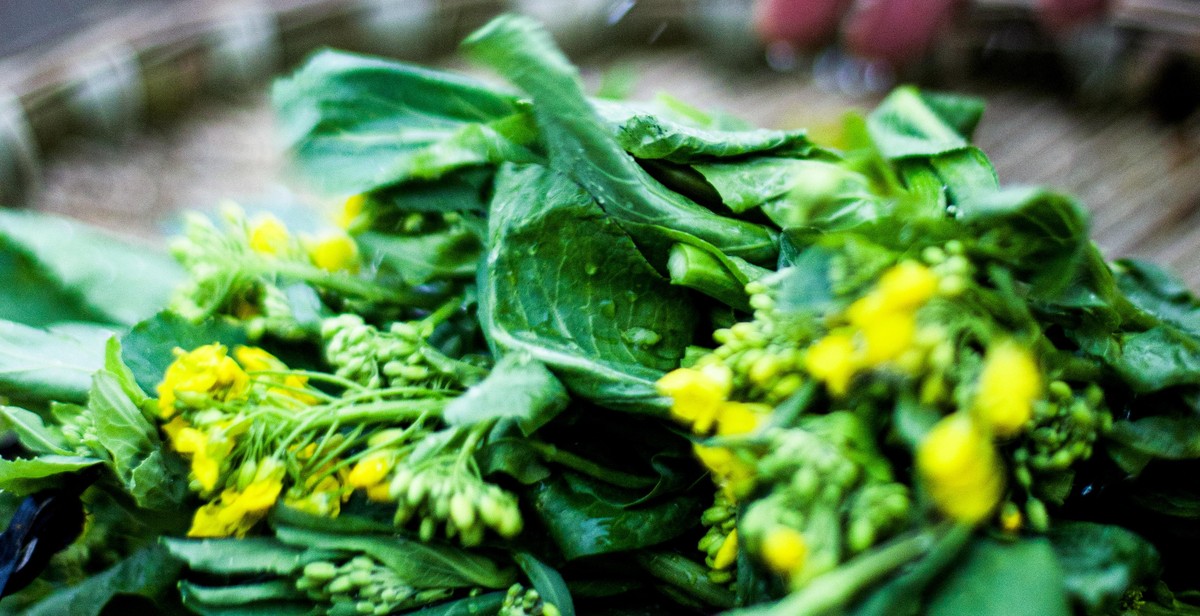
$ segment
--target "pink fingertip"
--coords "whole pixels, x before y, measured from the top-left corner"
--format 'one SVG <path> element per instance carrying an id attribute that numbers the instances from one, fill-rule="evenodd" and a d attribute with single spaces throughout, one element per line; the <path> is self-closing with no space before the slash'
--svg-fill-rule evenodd
<path id="1" fill-rule="evenodd" d="M 902 64 L 920 57 L 929 47 L 948 20 L 957 0 L 861 0 L 851 14 L 845 32 L 846 44 L 854 51 L 865 56 L 886 60 L 894 64 Z"/>
<path id="2" fill-rule="evenodd" d="M 755 24 L 761 36 L 768 41 L 784 41 L 802 47 L 814 47 L 832 39 L 851 0 L 763 0 L 757 4 L 755 14 Z"/>

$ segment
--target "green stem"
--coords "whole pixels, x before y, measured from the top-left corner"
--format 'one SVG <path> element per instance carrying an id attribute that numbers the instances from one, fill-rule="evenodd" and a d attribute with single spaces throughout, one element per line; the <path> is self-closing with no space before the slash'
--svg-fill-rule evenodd
<path id="1" fill-rule="evenodd" d="M 307 428 L 323 428 L 334 422 L 350 424 L 392 422 L 397 423 L 414 421 L 426 415 L 440 415 L 446 402 L 439 399 L 417 399 L 409 400 L 386 401 L 359 405 L 342 408 L 313 419 L 306 424 Z"/>
<path id="2" fill-rule="evenodd" d="M 836 569 L 814 579 L 806 586 L 774 604 L 755 609 L 742 610 L 737 613 L 743 616 L 816 616 L 836 612 L 852 600 L 865 589 L 877 583 L 900 567 L 927 553 L 948 530 L 943 528 L 933 532 L 924 531 L 899 539 L 855 557 Z"/>
<path id="3" fill-rule="evenodd" d="M 610 469 L 572 453 L 558 449 L 556 446 L 544 442 L 529 440 L 527 444 L 546 461 L 559 464 L 576 471 L 617 486 L 632 489 L 643 489 L 655 485 L 655 480 Z"/>
<path id="4" fill-rule="evenodd" d="M 346 274 L 330 272 L 302 263 L 282 260 L 264 261 L 245 268 L 256 277 L 275 274 L 298 280 L 345 295 L 376 302 L 385 302 L 401 304 L 412 304 L 423 298 L 413 293 L 397 291 Z"/>
<path id="5" fill-rule="evenodd" d="M 634 555 L 640 567 L 652 576 L 667 583 L 688 595 L 709 605 L 725 609 L 733 607 L 735 598 L 727 589 L 711 582 L 707 577 L 708 571 L 706 567 L 683 556 L 668 552 L 641 552 Z"/>

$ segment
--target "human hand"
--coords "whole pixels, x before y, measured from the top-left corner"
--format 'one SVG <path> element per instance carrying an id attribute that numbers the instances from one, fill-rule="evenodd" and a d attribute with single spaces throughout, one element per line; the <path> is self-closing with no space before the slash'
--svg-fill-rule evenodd
<path id="1" fill-rule="evenodd" d="M 961 1 L 957 0 L 757 0 L 755 4 L 755 24 L 761 36 L 769 42 L 783 42 L 802 48 L 810 48 L 830 42 L 840 33 L 841 41 L 852 53 L 901 65 L 917 59 L 926 52 Z M 1101 15 L 1107 6 L 1107 0 L 1035 0 L 1039 18 L 1051 31 L 1060 31 Z"/>

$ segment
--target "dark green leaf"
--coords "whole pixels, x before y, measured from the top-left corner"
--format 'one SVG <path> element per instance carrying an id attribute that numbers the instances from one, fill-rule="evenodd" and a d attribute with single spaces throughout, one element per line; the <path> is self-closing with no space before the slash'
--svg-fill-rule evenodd
<path id="1" fill-rule="evenodd" d="M 176 348 L 191 350 L 203 345 L 219 342 L 231 347 L 247 340 L 245 332 L 240 328 L 223 321 L 212 319 L 197 323 L 192 323 L 175 313 L 164 312 L 138 324 L 121 339 L 122 358 L 135 377 L 139 387 L 146 391 L 153 391 L 161 381 L 167 368 L 175 359 L 173 352 Z"/>
<path id="2" fill-rule="evenodd" d="M 550 476 L 550 470 L 542 461 L 537 451 L 531 447 L 525 438 L 513 438 L 490 439 L 476 454 L 475 458 L 482 474 L 488 476 L 497 473 L 505 473 L 522 484 L 530 485 L 544 480 Z"/>
<path id="3" fill-rule="evenodd" d="M 1118 287 L 1131 303 L 1141 310 L 1200 339 L 1200 302 L 1184 283 L 1166 269 L 1151 263 L 1134 260 L 1121 260 L 1113 265 Z"/>
<path id="4" fill-rule="evenodd" d="M 493 561 L 484 556 L 450 546 L 419 542 L 397 536 L 333 534 L 278 525 L 276 535 L 283 543 L 310 548 L 363 553 L 369 555 L 393 570 L 407 584 L 416 588 L 454 588 L 476 586 L 488 588 L 503 588 L 512 583 L 513 577 L 510 571 L 500 569 Z"/>
<path id="5" fill-rule="evenodd" d="M 1159 326 L 1143 332 L 1121 336 L 1121 353 L 1113 367 L 1124 380 L 1137 392 L 1149 392 L 1179 385 L 1200 385 L 1200 337 L 1191 336 L 1181 330 L 1168 326 Z"/>
<path id="6" fill-rule="evenodd" d="M 57 590 L 25 612 L 25 616 L 99 616 L 109 602 L 119 596 L 136 595 L 156 602 L 164 600 L 168 593 L 172 593 L 181 567 L 180 563 L 172 558 L 163 547 L 155 545 L 138 551 L 104 572 L 89 577 L 77 584 Z"/>
<path id="7" fill-rule="evenodd" d="M 974 202 L 984 199 L 999 189 L 999 182 L 994 168 L 983 151 L 975 147 L 964 148 L 930 157 L 929 163 L 943 184 L 951 202 L 958 204 Z"/>
<path id="8" fill-rule="evenodd" d="M 1157 415 L 1134 420 L 1125 420 L 1114 422 L 1109 438 L 1124 446 L 1153 457 L 1177 460 L 1196 458 L 1200 457 L 1200 417 L 1190 415 L 1186 416 L 1173 416 Z"/>
<path id="9" fill-rule="evenodd" d="M 524 354 L 515 353 L 504 356 L 483 381 L 471 387 L 460 396 L 452 400 L 443 411 L 443 419 L 449 424 L 469 424 L 505 418 L 514 420 L 525 435 L 531 434 L 566 408 L 569 400 L 566 390 L 558 379 L 541 363 Z"/>
<path id="10" fill-rule="evenodd" d="M 554 605 L 562 616 L 574 616 L 575 610 L 571 594 L 561 574 L 528 552 L 517 551 L 512 557 L 544 601 Z"/>
<path id="11" fill-rule="evenodd" d="M 131 325 L 165 307 L 176 285 L 182 281 L 182 270 L 165 252 L 145 246 L 137 246 L 70 220 L 31 212 L 4 210 L 0 212 L 0 250 L 31 259 L 41 271 L 45 283 L 61 290 L 61 296 L 82 307 L 82 313 L 76 317 L 92 314 L 107 322 Z M 24 314 L 35 317 L 33 323 L 48 323 L 37 314 L 43 306 L 24 306 Z M 59 312 L 58 307 L 51 306 L 53 312 Z"/>
<path id="12" fill-rule="evenodd" d="M 47 454 L 70 455 L 67 444 L 58 428 L 47 427 L 43 419 L 40 415 L 21 408 L 0 405 L 0 417 L 3 421 L 4 428 L 12 430 L 16 434 L 22 445 L 35 454 Z"/>
<path id="13" fill-rule="evenodd" d="M 58 326 L 47 330 L 31 327 L 8 321 L 0 321 L 0 394 L 13 400 L 43 403 L 52 400 L 78 402 L 86 400 L 92 374 L 103 367 L 105 341 L 115 334 L 111 329 L 100 326 L 77 324 Z"/>
<path id="14" fill-rule="evenodd" d="M 555 46 L 548 33 L 532 19 L 505 14 L 467 38 L 463 45 L 471 57 L 493 68 L 531 96 L 537 124 L 550 155 L 550 166 L 572 179 L 593 195 L 607 213 L 622 223 L 639 241 L 657 245 L 662 255 L 677 239 L 666 240 L 661 232 L 665 228 L 701 239 L 729 255 L 742 257 L 752 262 L 765 262 L 774 258 L 777 251 L 773 233 L 759 225 L 721 217 L 661 185 L 638 166 L 635 160 L 618 145 L 595 110 L 584 96 L 577 71 Z"/>
<path id="15" fill-rule="evenodd" d="M 500 353 L 524 352 L 551 368 L 572 393 L 612 408 L 653 410 L 666 408 L 653 383 L 667 370 L 676 367 L 692 335 L 694 309 L 683 290 L 671 287 L 647 264 L 629 238 L 577 185 L 560 175 L 538 166 L 500 172 L 490 223 L 489 255 L 485 262 L 480 293 L 480 319 L 491 342 Z"/>
<path id="16" fill-rule="evenodd" d="M 62 484 L 59 475 L 75 472 L 103 462 L 98 459 L 73 456 L 45 455 L 36 458 L 26 459 L 0 459 L 0 489 L 22 496 L 47 488 Z"/>
<path id="17" fill-rule="evenodd" d="M 1054 524 L 1047 535 L 1064 571 L 1064 583 L 1072 598 L 1089 614 L 1108 614 L 1118 603 L 1124 593 L 1136 584 L 1142 583 L 1158 572 L 1159 562 L 1158 553 L 1150 543 L 1132 532 L 1120 527 L 1083 522 L 1065 521 Z"/>
<path id="18" fill-rule="evenodd" d="M 871 592 L 847 612 L 847 616 L 915 616 L 922 613 L 926 591 L 931 585 L 935 584 L 959 556 L 971 538 L 971 529 L 959 526 L 941 537 L 928 554 L 898 575 Z"/>
<path id="19" fill-rule="evenodd" d="M 929 616 L 1012 616 L 1017 613 L 1044 616 L 1070 616 L 1063 569 L 1050 543 L 1044 539 L 1024 539 L 1013 542 L 1002 542 L 987 538 L 979 538 L 966 549 L 960 561 L 948 571 L 929 598 L 925 613 Z"/>
<path id="20" fill-rule="evenodd" d="M 725 205 L 735 212 L 743 212 L 785 196 L 792 197 L 782 202 L 787 206 L 773 206 L 765 210 L 780 227 L 802 226 L 818 212 L 851 207 L 878 198 L 870 188 L 865 177 L 835 162 L 819 160 L 767 157 L 752 158 L 697 164 L 693 167 L 715 188 Z"/>
<path id="21" fill-rule="evenodd" d="M 203 616 L 322 616 L 328 613 L 326 606 L 314 605 L 312 600 L 307 599 L 300 601 L 263 601 L 240 606 L 232 605 L 212 605 L 201 603 L 192 596 L 182 597 L 190 611 Z"/>
<path id="22" fill-rule="evenodd" d="M 569 472 L 565 472 L 536 486 L 532 496 L 536 510 L 553 539 L 567 559 L 643 548 L 670 540 L 693 528 L 699 502 L 685 495 L 655 499 L 651 502 L 629 506 L 640 499 L 640 495 Z"/>
<path id="23" fill-rule="evenodd" d="M 273 96 L 283 135 L 301 175 L 329 193 L 354 194 L 412 179 L 433 179 L 460 168 L 506 161 L 534 162 L 539 158 L 525 147 L 533 138 L 532 122 L 516 99 L 465 77 L 394 62 L 327 50 L 314 56 L 298 73 L 275 84 Z"/>

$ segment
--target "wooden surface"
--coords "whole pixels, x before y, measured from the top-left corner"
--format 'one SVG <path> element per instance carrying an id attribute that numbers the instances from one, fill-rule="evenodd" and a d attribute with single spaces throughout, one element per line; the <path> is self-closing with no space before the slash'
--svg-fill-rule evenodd
<path id="1" fill-rule="evenodd" d="M 1093 213 L 1093 236 L 1109 257 L 1138 256 L 1168 264 L 1200 290 L 1200 151 L 1196 134 L 1160 126 L 1142 111 L 1078 106 L 1047 94 L 975 85 L 964 89 L 987 98 L 988 109 L 977 135 L 978 144 L 992 157 L 1004 184 L 1040 184 L 1077 195 Z M 158 237 L 172 229 L 181 208 L 212 209 L 221 198 L 253 202 L 289 199 L 283 183 L 283 158 L 275 144 L 271 113 L 265 95 L 260 93 L 235 102 L 206 102 L 168 127 L 143 131 L 119 144 L 80 140 L 71 142 L 45 167 L 42 190 L 35 197 L 33 207 L 85 219 L 119 232 Z M 869 108 L 876 100 L 870 96 L 851 96 L 820 85 L 802 73 L 722 69 L 697 50 L 677 47 L 611 57 L 582 59 L 586 80 L 595 84 L 601 72 L 615 65 L 635 69 L 635 97 L 649 97 L 661 90 L 703 107 L 717 107 L 770 127 L 808 127 L 818 136 L 832 127 L 848 107 Z"/>

